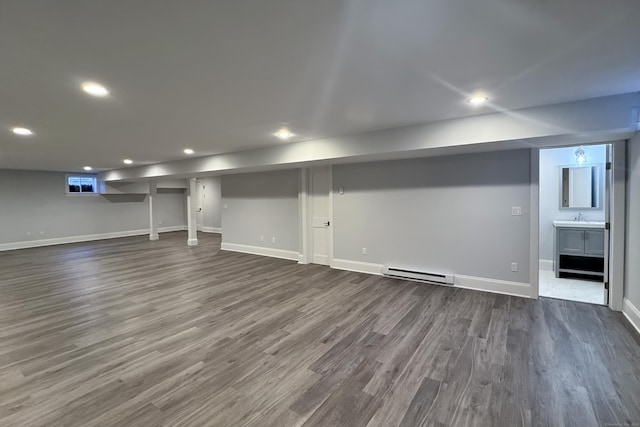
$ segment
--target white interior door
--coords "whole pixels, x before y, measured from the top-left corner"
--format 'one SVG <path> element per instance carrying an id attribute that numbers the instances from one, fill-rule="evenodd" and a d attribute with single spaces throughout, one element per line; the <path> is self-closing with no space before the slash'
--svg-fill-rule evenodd
<path id="1" fill-rule="evenodd" d="M 612 162 L 612 145 L 607 143 L 606 148 L 605 179 L 605 186 L 604 209 L 605 217 L 604 244 L 605 248 L 604 267 L 604 305 L 609 305 L 609 290 L 611 281 L 610 278 L 610 243 L 611 203 L 611 196 L 613 189 L 612 172 L 611 168 Z"/>
<path id="2" fill-rule="evenodd" d="M 318 167 L 309 170 L 309 211 L 311 219 L 311 240 L 310 244 L 311 254 L 311 263 L 326 265 L 330 265 L 332 256 L 331 215 L 332 206 L 331 205 L 331 167 Z"/>
<path id="3" fill-rule="evenodd" d="M 203 227 L 203 206 L 204 190 L 204 186 L 200 180 L 196 180 L 196 192 L 195 196 L 196 208 L 195 206 L 196 214 L 196 222 L 198 231 L 202 231 Z"/>

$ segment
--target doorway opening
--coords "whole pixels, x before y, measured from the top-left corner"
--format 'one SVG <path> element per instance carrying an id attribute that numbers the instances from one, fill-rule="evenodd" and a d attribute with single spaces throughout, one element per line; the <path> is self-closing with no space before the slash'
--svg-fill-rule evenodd
<path id="1" fill-rule="evenodd" d="M 611 186 L 611 144 L 601 144 L 540 149 L 539 170 L 539 296 L 603 305 L 607 305 L 609 301 L 609 245 Z"/>

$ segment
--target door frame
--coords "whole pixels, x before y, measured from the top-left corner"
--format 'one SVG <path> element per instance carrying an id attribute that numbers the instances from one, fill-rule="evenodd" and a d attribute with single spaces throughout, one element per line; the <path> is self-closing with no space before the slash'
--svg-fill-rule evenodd
<path id="1" fill-rule="evenodd" d="M 612 188 L 608 189 L 610 200 L 609 261 L 609 296 L 608 307 L 615 311 L 621 311 L 623 306 L 625 245 L 626 209 L 626 140 L 618 140 L 614 141 L 606 141 L 590 144 L 577 144 L 543 147 L 547 149 L 583 145 L 599 145 L 610 144 L 612 153 L 611 164 L 611 174 Z M 539 157 L 541 148 L 531 148 L 531 173 L 530 196 L 531 208 L 530 231 L 530 275 L 531 297 L 537 299 L 539 295 L 539 211 L 540 202 L 539 181 L 540 168 Z"/>
<path id="2" fill-rule="evenodd" d="M 626 141 L 616 141 L 610 143 L 612 147 L 612 166 L 611 173 L 612 187 L 610 195 L 611 199 L 610 212 L 610 246 L 609 269 L 609 307 L 613 310 L 618 311 L 622 311 L 623 305 L 624 283 L 625 246 L 626 234 Z"/>
<path id="3" fill-rule="evenodd" d="M 196 226 L 197 232 L 202 232 L 204 228 L 204 203 L 203 203 L 205 188 L 204 190 L 204 185 L 201 179 L 196 178 L 195 185 L 196 183 L 196 193 L 194 199 L 196 202 L 196 206 L 198 210 L 195 211 L 196 215 Z M 198 219 L 200 220 L 200 224 L 198 224 Z"/>
<path id="4" fill-rule="evenodd" d="M 302 252 L 299 257 L 299 264 L 310 264 L 312 260 L 313 244 L 313 223 L 312 218 L 313 214 L 312 207 L 312 171 L 315 167 L 301 168 L 300 173 L 300 215 L 301 241 Z M 333 198 L 334 194 L 333 187 L 333 167 L 330 165 L 326 166 L 317 166 L 318 169 L 327 167 L 329 171 L 328 175 L 329 185 L 329 217 L 330 225 L 328 229 L 329 233 L 328 240 L 328 251 L 329 267 L 333 268 L 334 264 L 334 227 Z"/>

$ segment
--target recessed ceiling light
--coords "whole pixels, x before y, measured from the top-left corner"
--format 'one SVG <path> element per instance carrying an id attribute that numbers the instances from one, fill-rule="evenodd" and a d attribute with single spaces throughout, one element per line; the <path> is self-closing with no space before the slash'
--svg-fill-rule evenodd
<path id="1" fill-rule="evenodd" d="M 84 82 L 82 86 L 83 91 L 93 96 L 100 97 L 104 97 L 109 95 L 109 91 L 103 86 L 97 83 L 93 82 Z"/>
<path id="2" fill-rule="evenodd" d="M 488 101 L 488 97 L 484 96 L 475 96 L 468 99 L 467 102 L 472 105 L 480 105 Z"/>
<path id="3" fill-rule="evenodd" d="M 85 166 L 82 168 L 86 171 L 91 171 L 92 169 L 92 167 L 90 166 Z"/>
<path id="4" fill-rule="evenodd" d="M 283 128 L 279 130 L 273 135 L 283 140 L 286 140 L 296 135 L 292 133 L 286 128 Z"/>
<path id="5" fill-rule="evenodd" d="M 189 155 L 194 154 L 194 150 L 189 148 L 187 148 L 183 150 L 185 154 Z"/>
<path id="6" fill-rule="evenodd" d="M 15 127 L 10 130 L 14 133 L 14 134 L 22 136 L 28 136 L 33 135 L 33 132 L 29 129 L 21 127 Z"/>
<path id="7" fill-rule="evenodd" d="M 132 164 L 133 162 L 133 160 L 129 159 L 125 159 L 124 158 L 123 163 L 128 164 Z"/>

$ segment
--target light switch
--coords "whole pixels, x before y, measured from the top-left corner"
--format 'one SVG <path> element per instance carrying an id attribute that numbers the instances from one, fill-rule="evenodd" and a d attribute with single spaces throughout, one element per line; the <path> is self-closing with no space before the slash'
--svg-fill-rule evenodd
<path id="1" fill-rule="evenodd" d="M 339 193 L 340 195 L 344 195 L 344 188 L 345 187 L 341 186 L 339 188 Z"/>
<path id="2" fill-rule="evenodd" d="M 512 207 L 512 216 L 521 216 L 522 214 L 522 208 L 518 206 L 519 207 Z"/>

